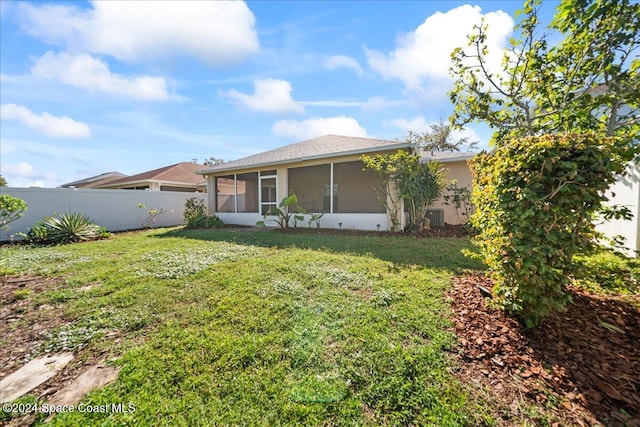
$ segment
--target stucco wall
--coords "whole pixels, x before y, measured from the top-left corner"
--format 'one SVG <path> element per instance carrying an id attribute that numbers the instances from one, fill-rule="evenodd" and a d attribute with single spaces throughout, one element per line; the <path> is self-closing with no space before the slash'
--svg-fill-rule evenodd
<path id="1" fill-rule="evenodd" d="M 445 169 L 446 185 L 449 185 L 453 179 L 457 179 L 459 187 L 467 187 L 471 190 L 472 180 L 472 175 L 466 160 L 443 163 L 440 165 Z M 433 209 L 443 209 L 446 224 L 456 224 L 465 223 L 469 220 L 463 215 L 464 209 L 457 210 L 453 205 L 445 205 L 442 198 L 434 204 Z"/>

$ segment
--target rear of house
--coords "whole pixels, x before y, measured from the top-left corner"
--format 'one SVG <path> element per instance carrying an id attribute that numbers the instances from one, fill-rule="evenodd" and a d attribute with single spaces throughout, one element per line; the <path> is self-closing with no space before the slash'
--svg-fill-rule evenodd
<path id="1" fill-rule="evenodd" d="M 298 205 L 308 214 L 323 213 L 320 223 L 320 227 L 368 230 L 387 230 L 391 228 L 390 216 L 381 202 L 388 197 L 379 177 L 373 172 L 366 170 L 360 159 L 362 155 L 388 154 L 401 150 L 412 150 L 412 144 L 399 142 L 331 135 L 326 135 L 212 167 L 197 172 L 207 178 L 209 211 L 220 217 L 225 223 L 243 225 L 255 225 L 265 214 L 285 197 L 295 194 L 298 199 Z M 469 155 L 447 153 L 442 159 L 447 170 L 448 180 L 457 179 L 461 185 L 471 184 L 471 176 L 466 161 Z M 452 224 L 467 220 L 460 217 L 454 208 L 440 204 L 433 207 L 440 210 L 443 221 Z M 298 226 L 307 226 L 311 215 L 306 215 L 304 224 Z M 440 160 L 434 155 L 431 160 Z"/>

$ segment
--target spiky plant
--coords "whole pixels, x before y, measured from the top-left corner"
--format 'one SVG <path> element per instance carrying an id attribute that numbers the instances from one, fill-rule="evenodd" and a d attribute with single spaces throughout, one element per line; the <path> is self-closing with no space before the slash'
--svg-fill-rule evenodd
<path id="1" fill-rule="evenodd" d="M 46 236 L 46 241 L 56 244 L 92 240 L 96 239 L 101 237 L 103 233 L 101 227 L 95 224 L 87 217 L 79 213 L 62 214 L 58 217 L 52 217 L 48 218 L 44 221 L 44 225 L 47 231 Z"/>

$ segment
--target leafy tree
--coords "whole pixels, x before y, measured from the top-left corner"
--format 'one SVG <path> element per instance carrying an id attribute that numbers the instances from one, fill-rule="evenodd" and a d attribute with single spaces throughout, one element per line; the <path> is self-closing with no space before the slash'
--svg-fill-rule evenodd
<path id="1" fill-rule="evenodd" d="M 463 150 L 461 149 L 471 150 L 477 146 L 477 141 L 471 142 L 465 137 L 454 140 L 451 134 L 452 129 L 451 125 L 441 120 L 439 122 L 430 125 L 431 130 L 423 133 L 415 132 L 410 131 L 406 138 L 406 142 L 411 142 L 421 149 L 428 152 L 455 152 Z"/>
<path id="2" fill-rule="evenodd" d="M 429 226 L 426 220 L 426 210 L 441 196 L 444 186 L 444 174 L 438 162 L 429 162 L 425 164 L 420 162 L 420 156 L 408 153 L 399 149 L 395 154 L 369 156 L 363 155 L 361 159 L 367 169 L 374 171 L 382 180 L 388 195 L 392 195 L 395 191 L 408 209 L 409 221 L 406 230 L 411 231 L 419 231 Z M 382 204 L 391 212 L 395 229 L 399 225 L 397 207 L 397 200 L 392 200 L 390 204 L 385 200 L 381 200 Z"/>
<path id="3" fill-rule="evenodd" d="M 203 164 L 210 167 L 225 163 L 225 160 L 221 158 L 217 158 L 212 156 L 208 159 L 204 160 Z"/>
<path id="4" fill-rule="evenodd" d="M 597 235 L 593 220 L 606 198 L 604 192 L 623 170 L 629 159 L 631 148 L 622 146 L 614 137 L 603 137 L 593 132 L 517 138 L 499 146 L 492 152 L 479 154 L 470 164 L 476 178 L 472 194 L 477 210 L 470 220 L 479 233 L 476 243 L 480 249 L 480 258 L 489 268 L 495 280 L 494 295 L 496 303 L 507 310 L 518 314 L 529 327 L 534 326 L 551 310 L 561 310 L 568 299 L 565 288 L 572 276 L 579 271 L 572 257 L 588 250 Z"/>
<path id="5" fill-rule="evenodd" d="M 7 182 L 5 178 L 0 175 L 0 187 L 7 186 Z"/>
<path id="6" fill-rule="evenodd" d="M 0 194 L 0 230 L 4 230 L 8 229 L 8 224 L 22 217 L 27 209 L 27 205 L 25 201 L 7 194 Z"/>
<path id="7" fill-rule="evenodd" d="M 451 122 L 457 127 L 476 121 L 486 122 L 495 130 L 493 142 L 499 144 L 505 142 L 507 136 L 519 136 L 587 130 L 596 130 L 602 134 L 622 136 L 620 143 L 633 145 L 640 133 L 639 105 L 640 101 L 639 60 L 636 53 L 640 44 L 640 4 L 624 0 L 562 0 L 547 31 L 541 30 L 537 16 L 540 0 L 527 0 L 520 13 L 521 19 L 517 26 L 521 37 L 510 41 L 510 48 L 504 53 L 501 70 L 491 70 L 487 42 L 487 25 L 483 22 L 469 37 L 469 49 L 457 48 L 452 54 L 453 65 L 451 71 L 456 83 L 449 96 L 456 108 Z M 557 35 L 564 38 L 555 46 L 549 47 L 549 40 Z"/>

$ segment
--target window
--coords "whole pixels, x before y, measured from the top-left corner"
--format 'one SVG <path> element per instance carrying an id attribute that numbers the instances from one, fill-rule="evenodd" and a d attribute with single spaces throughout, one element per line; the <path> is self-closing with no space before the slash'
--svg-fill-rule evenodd
<path id="1" fill-rule="evenodd" d="M 316 213 L 323 212 L 330 212 L 329 200 L 328 195 L 325 204 L 325 195 L 330 185 L 330 164 L 313 166 L 288 169 L 288 175 L 289 195 L 296 194 L 298 201 L 298 205 L 303 208 L 306 212 L 312 212 Z"/>
<path id="2" fill-rule="evenodd" d="M 215 178 L 216 196 L 216 212 L 235 212 L 235 186 L 234 175 L 228 175 Z"/>
<path id="3" fill-rule="evenodd" d="M 333 164 L 334 203 L 333 213 L 385 213 L 385 209 L 378 200 L 378 194 L 386 199 L 386 192 L 379 177 L 374 172 L 367 170 L 363 170 L 364 164 L 359 161 L 336 163 Z"/>
<path id="4" fill-rule="evenodd" d="M 258 174 L 254 171 L 253 173 L 237 174 L 236 179 L 237 208 L 237 212 L 258 212 Z"/>

